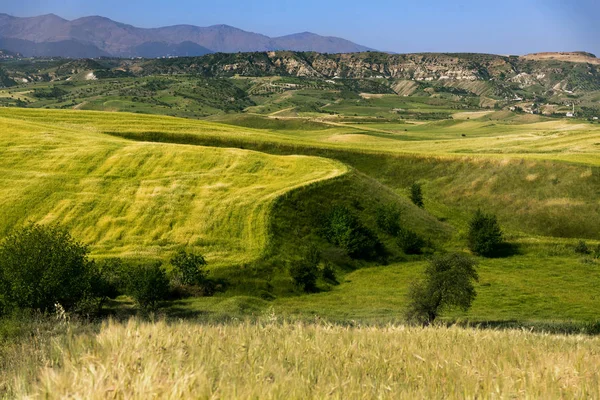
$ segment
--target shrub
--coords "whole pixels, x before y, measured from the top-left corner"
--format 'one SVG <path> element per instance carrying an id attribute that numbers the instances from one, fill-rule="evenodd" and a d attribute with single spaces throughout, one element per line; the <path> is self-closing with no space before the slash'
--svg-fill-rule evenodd
<path id="1" fill-rule="evenodd" d="M 503 235 L 495 215 L 489 214 L 485 214 L 480 210 L 478 210 L 470 221 L 469 225 L 468 242 L 470 250 L 475 254 L 487 257 L 492 256 L 498 251 L 503 242 Z"/>
<path id="2" fill-rule="evenodd" d="M 309 247 L 305 252 L 304 256 L 299 260 L 293 261 L 290 267 L 289 271 L 295 285 L 308 293 L 312 293 L 317 291 L 317 280 L 319 276 L 319 272 L 320 253 L 315 247 Z"/>
<path id="3" fill-rule="evenodd" d="M 397 243 L 404 253 L 410 255 L 422 254 L 422 249 L 426 245 L 425 241 L 419 235 L 412 231 L 407 229 L 402 229 L 398 236 Z"/>
<path id="4" fill-rule="evenodd" d="M 418 183 L 414 182 L 416 183 L 413 183 L 410 189 L 410 198 L 413 203 L 417 206 L 421 208 L 425 207 L 424 206 L 423 196 L 422 191 L 422 186 Z"/>
<path id="5" fill-rule="evenodd" d="M 171 264 L 175 269 L 182 284 L 187 285 L 203 285 L 206 281 L 208 273 L 205 267 L 206 267 L 207 263 L 202 255 L 198 255 L 186 252 L 182 250 L 175 255 L 171 260 Z"/>
<path id="6" fill-rule="evenodd" d="M 476 292 L 472 281 L 478 281 L 478 275 L 475 269 L 476 263 L 473 259 L 460 254 L 449 254 L 435 257 L 430 261 L 424 273 L 425 277 L 423 281 L 413 283 L 409 291 L 407 313 L 407 320 L 429 325 L 446 309 L 455 307 L 467 311 L 476 297 Z"/>
<path id="7" fill-rule="evenodd" d="M 57 226 L 45 226 L 33 224 L 16 231 L 5 239 L 0 246 L 0 283 L 4 292 L 4 302 L 18 308 L 49 311 L 58 303 L 68 310 L 72 310 L 87 297 L 93 296 L 91 284 L 91 279 L 95 266 L 88 258 L 88 250 L 86 246 L 74 240 L 67 231 Z"/>
<path id="8" fill-rule="evenodd" d="M 156 310 L 160 302 L 166 300 L 169 294 L 169 280 L 160 262 L 147 265 L 130 267 L 127 282 L 127 294 L 133 298 L 141 308 L 152 310 Z"/>
<path id="9" fill-rule="evenodd" d="M 328 220 L 325 234 L 328 240 L 335 245 L 344 249 L 350 257 L 361 259 L 373 259 L 383 252 L 383 246 L 376 234 L 361 224 L 358 218 L 345 207 L 335 207 L 330 214 Z"/>
<path id="10" fill-rule="evenodd" d="M 339 284 L 337 278 L 335 269 L 332 263 L 326 261 L 322 270 L 322 276 L 325 281 L 331 284 L 335 285 Z"/>
<path id="11" fill-rule="evenodd" d="M 389 206 L 380 207 L 377 211 L 377 224 L 380 229 L 390 235 L 395 236 L 399 234 L 401 228 L 400 225 L 400 219 L 401 213 L 398 207 L 394 205 L 387 205 Z"/>
<path id="12" fill-rule="evenodd" d="M 598 244 L 594 250 L 593 254 L 594 258 L 599 259 L 600 259 L 600 244 Z"/>
<path id="13" fill-rule="evenodd" d="M 95 264 L 90 277 L 90 284 L 92 293 L 95 301 L 87 305 L 91 307 L 96 303 L 98 313 L 104 304 L 108 299 L 113 299 L 126 292 L 126 273 L 121 260 L 117 258 L 112 258 Z"/>
<path id="14" fill-rule="evenodd" d="M 591 253 L 591 252 L 586 242 L 582 240 L 581 240 L 575 245 L 574 249 L 575 253 L 580 254 L 587 255 Z"/>

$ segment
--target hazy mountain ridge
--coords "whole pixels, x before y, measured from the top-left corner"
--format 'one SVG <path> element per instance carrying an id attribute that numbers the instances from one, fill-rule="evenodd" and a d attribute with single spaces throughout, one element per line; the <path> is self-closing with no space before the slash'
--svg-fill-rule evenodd
<path id="1" fill-rule="evenodd" d="M 109 55 L 119 57 L 199 56 L 212 52 L 240 52 L 282 50 L 315 51 L 334 53 L 361 52 L 371 49 L 340 38 L 320 36 L 312 33 L 303 33 L 274 38 L 225 25 L 202 27 L 187 25 L 179 25 L 157 28 L 139 28 L 98 16 L 85 17 L 70 21 L 51 14 L 37 17 L 21 18 L 0 13 L 0 38 L 7 43 L 0 47 L 19 52 L 27 56 L 58 56 L 74 58 L 99 57 Z M 26 42 L 14 42 L 15 39 Z M 81 48 L 81 52 L 77 52 L 77 47 Z M 199 47 L 191 46 L 192 42 Z"/>

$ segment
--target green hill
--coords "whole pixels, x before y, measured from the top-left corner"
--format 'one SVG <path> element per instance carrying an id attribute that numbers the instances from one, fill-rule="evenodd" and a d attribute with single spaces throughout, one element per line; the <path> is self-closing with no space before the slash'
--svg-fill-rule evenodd
<path id="1" fill-rule="evenodd" d="M 0 119 L 0 175 L 0 236 L 27 222 L 58 223 L 70 229 L 74 236 L 89 244 L 95 256 L 116 256 L 130 258 L 165 258 L 178 248 L 184 247 L 202 252 L 215 266 L 249 262 L 261 255 L 267 243 L 267 223 L 270 208 L 277 197 L 295 188 L 346 173 L 346 168 L 342 164 L 329 160 L 303 156 L 275 156 L 236 149 L 221 149 L 170 144 L 136 143 L 94 132 L 95 118 L 129 125 L 124 116 L 107 114 L 85 114 L 86 128 L 69 122 L 70 113 L 50 112 L 37 112 L 27 119 L 27 112 L 17 119 L 5 112 Z"/>

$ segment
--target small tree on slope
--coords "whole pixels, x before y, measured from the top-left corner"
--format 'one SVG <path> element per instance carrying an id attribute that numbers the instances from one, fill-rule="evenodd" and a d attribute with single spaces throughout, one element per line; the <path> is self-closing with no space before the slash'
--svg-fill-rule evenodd
<path id="1" fill-rule="evenodd" d="M 474 253 L 481 256 L 488 257 L 494 255 L 499 249 L 503 242 L 503 234 L 495 215 L 483 213 L 481 210 L 478 210 L 470 221 L 469 225 L 468 242 L 470 250 Z"/>
<path id="2" fill-rule="evenodd" d="M 425 271 L 425 277 L 423 281 L 413 283 L 409 292 L 409 302 L 406 315 L 407 319 L 425 325 L 431 325 L 444 309 L 456 307 L 465 311 L 469 309 L 476 296 L 476 292 L 473 282 L 478 280 L 478 275 L 475 268 L 476 262 L 469 257 L 459 254 L 446 254 L 448 255 L 437 256 L 430 261 Z"/>

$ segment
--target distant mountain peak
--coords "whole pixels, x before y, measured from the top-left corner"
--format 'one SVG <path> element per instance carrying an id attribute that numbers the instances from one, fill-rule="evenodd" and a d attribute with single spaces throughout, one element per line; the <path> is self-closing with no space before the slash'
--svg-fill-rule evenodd
<path id="1" fill-rule="evenodd" d="M 43 16 L 26 18 L 3 16 L 4 21 L 0 26 L 0 39 L 9 39 L 10 50 L 19 52 L 29 56 L 48 55 L 48 51 L 59 51 L 54 56 L 73 56 L 73 49 L 61 50 L 61 46 L 46 46 L 43 52 L 39 52 L 40 44 L 62 42 L 77 43 L 77 47 L 85 50 L 85 57 L 95 54 L 99 56 L 109 55 L 121 57 L 129 57 L 153 53 L 153 57 L 187 55 L 202 55 L 208 52 L 218 52 L 229 53 L 280 50 L 311 51 L 333 53 L 347 53 L 365 51 L 370 49 L 340 38 L 320 36 L 314 33 L 308 32 L 273 38 L 257 33 L 250 32 L 225 24 L 220 24 L 204 27 L 189 25 L 177 25 L 150 29 L 140 28 L 114 21 L 102 16 L 89 16 L 69 21 L 53 14 L 48 14 Z"/>

